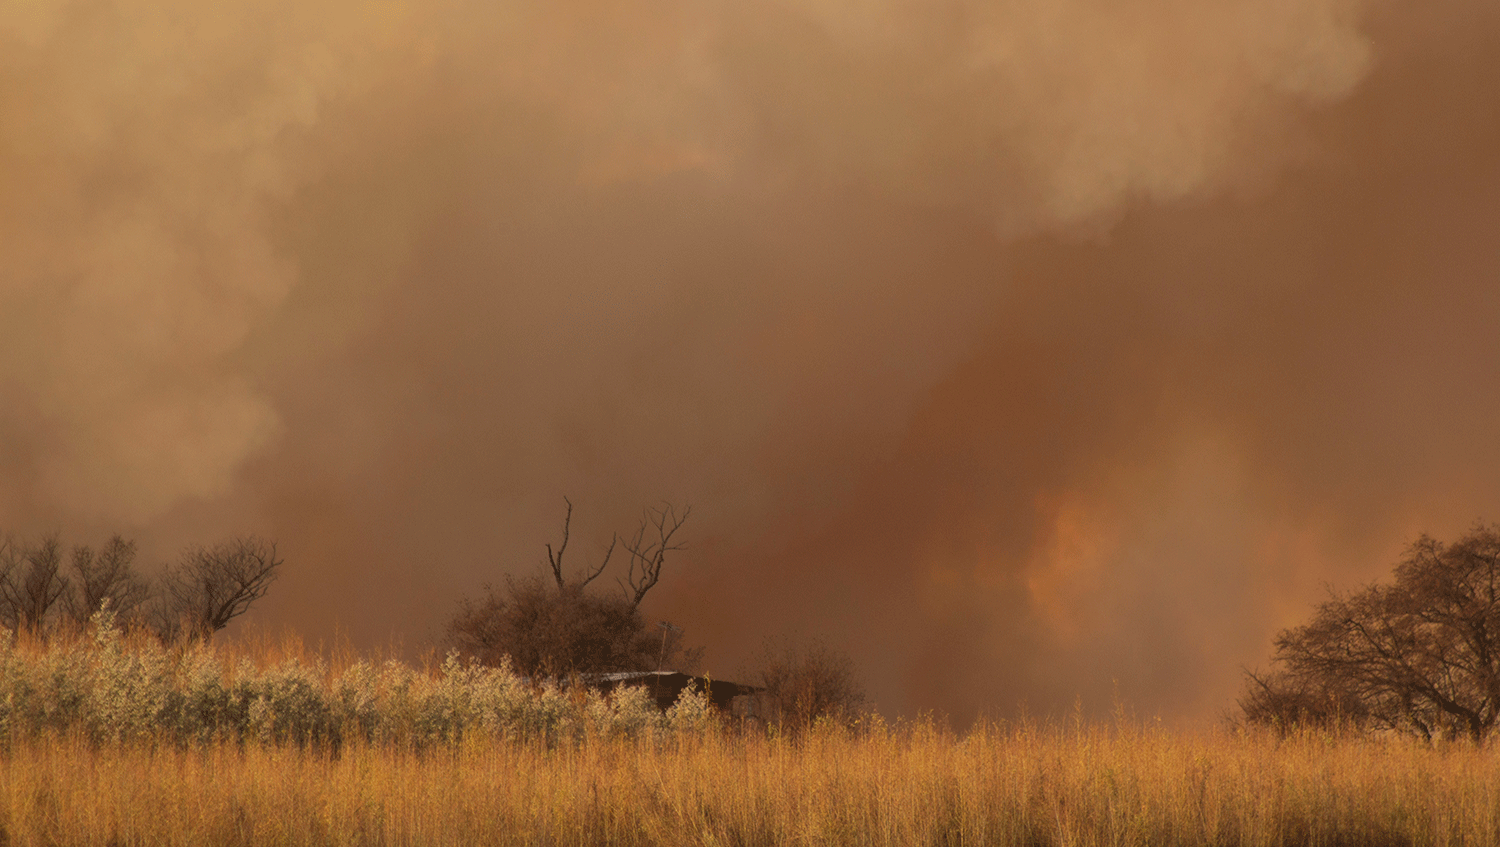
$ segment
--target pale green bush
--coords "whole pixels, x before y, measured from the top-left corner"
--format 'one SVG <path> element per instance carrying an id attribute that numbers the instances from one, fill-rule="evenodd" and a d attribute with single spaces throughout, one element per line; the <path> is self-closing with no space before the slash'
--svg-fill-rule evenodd
<path id="1" fill-rule="evenodd" d="M 433 675 L 394 660 L 377 665 L 361 658 L 336 673 L 321 659 L 308 663 L 291 658 L 266 666 L 244 658 L 232 661 L 206 642 L 172 650 L 150 637 L 131 638 L 121 631 L 107 608 L 94 617 L 89 637 L 21 645 L 11 632 L 0 630 L 0 742 L 49 733 L 80 733 L 94 743 L 169 743 L 184 745 L 221 741 L 258 744 L 340 745 L 348 741 L 421 747 L 456 743 L 473 736 L 551 744 L 581 742 L 589 738 L 663 739 L 673 735 L 708 732 L 716 726 L 714 710 L 702 693 L 688 692 L 665 714 L 642 687 L 621 687 L 608 695 L 547 684 L 530 685 L 507 666 L 485 667 L 451 653 Z"/>
<path id="2" fill-rule="evenodd" d="M 45 652 L 46 662 L 60 669 L 52 678 L 57 705 L 63 709 L 52 722 L 59 731 L 80 723 L 92 738 L 103 740 L 126 740 L 144 738 L 155 733 L 164 724 L 175 724 L 173 711 L 181 711 L 183 699 L 175 684 L 173 669 L 165 651 L 156 642 L 149 642 L 140 649 L 125 649 L 112 612 L 106 609 L 96 615 L 92 649 L 50 649 Z"/>
<path id="3" fill-rule="evenodd" d="M 596 691 L 589 691 L 584 709 L 586 721 L 585 732 L 605 737 L 625 737 L 635 739 L 646 737 L 654 737 L 666 728 L 665 718 L 644 686 L 625 686 L 616 689 L 606 696 Z"/>
<path id="4" fill-rule="evenodd" d="M 239 721 L 239 713 L 230 686 L 226 684 L 221 663 L 207 647 L 200 647 L 185 656 L 178 670 L 180 683 L 172 693 L 170 714 L 174 716 L 175 735 L 181 740 L 202 743 L 212 740 Z"/>
<path id="5" fill-rule="evenodd" d="M 706 694 L 692 689 L 685 689 L 674 704 L 665 712 L 665 722 L 671 729 L 679 734 L 697 734 L 712 730 L 717 717 L 711 702 Z"/>

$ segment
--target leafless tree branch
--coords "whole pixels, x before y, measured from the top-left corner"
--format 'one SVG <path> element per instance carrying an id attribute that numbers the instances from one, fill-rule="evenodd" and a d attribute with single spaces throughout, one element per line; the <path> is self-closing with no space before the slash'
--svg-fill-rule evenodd
<path id="1" fill-rule="evenodd" d="M 206 639 L 243 613 L 268 590 L 283 562 L 278 558 L 275 544 L 252 536 L 221 543 L 209 548 L 197 547 L 186 550 L 178 563 L 164 573 L 162 602 L 157 609 L 157 627 L 169 638 L 185 636 L 191 639 Z"/>
<path id="2" fill-rule="evenodd" d="M 1330 693 L 1346 700 L 1339 706 L 1378 725 L 1430 738 L 1436 735 L 1466 735 L 1479 741 L 1493 732 L 1500 717 L 1500 613 L 1495 590 L 1500 581 L 1500 528 L 1481 525 L 1450 546 L 1423 535 L 1410 547 L 1395 571 L 1394 584 L 1372 585 L 1349 595 L 1334 595 L 1319 606 L 1311 623 L 1282 632 L 1276 640 L 1277 673 L 1264 676 L 1247 674 L 1248 694 L 1240 703 L 1247 718 L 1255 720 L 1253 712 L 1283 721 L 1295 716 L 1286 711 L 1308 712 L 1308 692 Z"/>
<path id="3" fill-rule="evenodd" d="M 628 587 L 626 594 L 631 600 L 632 608 L 638 607 L 646 595 L 658 582 L 667 553 L 684 549 L 684 545 L 671 543 L 672 539 L 691 514 L 691 507 L 685 507 L 679 515 L 672 504 L 666 503 L 659 507 L 648 509 L 635 534 L 624 545 L 630 556 L 630 567 L 627 575 Z M 654 535 L 653 539 L 647 540 L 648 531 Z"/>
<path id="4" fill-rule="evenodd" d="M 148 584 L 134 573 L 132 566 L 136 553 L 135 543 L 115 534 L 96 553 L 89 546 L 78 546 L 73 548 L 72 565 L 77 577 L 74 590 L 65 597 L 65 609 L 75 625 L 84 625 L 108 599 L 112 611 L 122 618 L 129 618 L 149 597 L 151 592 Z"/>
<path id="5" fill-rule="evenodd" d="M 568 498 L 564 497 L 566 509 L 562 540 L 555 553 L 550 543 L 546 545 L 549 566 L 558 590 L 564 592 L 567 588 L 567 579 L 563 570 L 563 558 L 570 536 L 570 527 L 573 505 Z M 594 581 L 607 567 L 618 540 L 618 536 L 612 536 L 611 543 L 599 565 L 591 570 L 586 569 L 583 578 L 576 583 L 580 588 Z"/>
<path id="6" fill-rule="evenodd" d="M 671 504 L 649 511 L 633 539 L 614 536 L 600 564 L 570 580 L 563 564 L 569 538 L 573 503 L 565 497 L 566 511 L 561 544 L 546 545 L 549 576 L 539 573 L 530 578 L 507 577 L 503 589 L 486 586 L 484 596 L 477 600 L 464 599 L 448 626 L 447 641 L 464 653 L 492 665 L 508 660 L 515 669 L 529 676 L 648 669 L 675 659 L 692 665 L 700 654 L 682 650 L 679 642 L 647 631 L 638 608 L 645 595 L 659 580 L 667 552 L 682 548 L 672 540 L 691 510 L 684 509 L 680 515 Z M 631 551 L 630 588 L 622 595 L 588 592 L 584 588 L 603 573 L 619 545 Z M 647 536 L 653 527 L 656 533 L 648 543 Z"/>
<path id="7" fill-rule="evenodd" d="M 545 544 L 550 567 L 559 590 L 564 589 L 566 584 L 562 568 L 562 559 L 569 541 L 571 516 L 574 506 L 568 498 L 564 497 L 566 509 L 562 540 L 555 554 L 550 543 Z"/>
<path id="8" fill-rule="evenodd" d="M 60 573 L 62 561 L 61 545 L 57 535 L 49 535 L 34 547 L 16 547 L 13 542 L 6 545 L 5 562 L 0 567 L 5 579 L 0 580 L 0 614 L 8 626 L 40 635 L 47 632 L 51 611 L 68 590 L 70 581 Z"/>

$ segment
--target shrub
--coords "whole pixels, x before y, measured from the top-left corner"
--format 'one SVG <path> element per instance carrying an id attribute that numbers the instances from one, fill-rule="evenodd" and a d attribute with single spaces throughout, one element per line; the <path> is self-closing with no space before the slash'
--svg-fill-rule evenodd
<path id="1" fill-rule="evenodd" d="M 548 683 L 537 687 L 520 678 L 505 661 L 493 668 L 451 652 L 434 675 L 394 660 L 377 665 L 361 658 L 336 673 L 322 658 L 309 663 L 293 657 L 269 664 L 231 656 L 203 640 L 169 649 L 149 634 L 122 632 L 108 607 L 95 615 L 84 637 L 18 640 L 12 631 L 0 630 L 0 741 L 75 732 L 95 744 L 170 743 L 182 746 L 220 740 L 259 745 L 325 745 L 336 749 L 347 740 L 417 748 L 460 742 L 471 736 L 551 744 L 601 737 L 643 740 L 711 729 L 712 708 L 700 693 L 687 692 L 669 712 L 661 713 L 643 688 L 625 687 L 606 695 Z"/>

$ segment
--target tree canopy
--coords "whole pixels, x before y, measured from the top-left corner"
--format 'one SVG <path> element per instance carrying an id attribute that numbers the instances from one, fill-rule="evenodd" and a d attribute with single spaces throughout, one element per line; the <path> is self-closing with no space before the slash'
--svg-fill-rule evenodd
<path id="1" fill-rule="evenodd" d="M 1427 739 L 1465 735 L 1479 741 L 1491 734 L 1500 715 L 1500 527 L 1480 524 L 1450 545 L 1424 535 L 1410 546 L 1395 569 L 1393 582 L 1333 596 L 1318 606 L 1311 622 L 1278 634 L 1271 673 L 1247 672 L 1247 690 L 1239 704 L 1248 722 L 1281 726 L 1339 721 L 1411 733 Z"/>

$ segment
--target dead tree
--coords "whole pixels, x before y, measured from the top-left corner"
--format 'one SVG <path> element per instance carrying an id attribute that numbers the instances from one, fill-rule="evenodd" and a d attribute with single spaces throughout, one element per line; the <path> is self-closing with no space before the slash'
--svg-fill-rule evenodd
<path id="1" fill-rule="evenodd" d="M 566 511 L 561 542 L 555 547 L 546 543 L 547 571 L 529 578 L 507 577 L 502 590 L 486 585 L 481 600 L 464 599 L 448 626 L 448 640 L 453 646 L 487 664 L 497 664 L 507 657 L 518 672 L 531 676 L 650 669 L 663 661 L 660 640 L 647 631 L 638 607 L 646 595 L 659 581 L 668 553 L 683 548 L 672 540 L 691 510 L 677 511 L 671 504 L 649 511 L 631 540 L 614 535 L 600 563 L 570 577 L 563 564 L 570 537 L 572 503 L 565 497 Z M 621 584 L 624 595 L 585 590 L 605 571 L 615 549 L 622 546 L 631 554 L 630 570 Z M 693 655 L 674 644 L 665 652 L 668 658 L 680 652 L 688 659 Z"/>
<path id="2" fill-rule="evenodd" d="M 23 629 L 34 635 L 44 635 L 48 632 L 52 610 L 69 590 L 69 580 L 60 573 L 62 561 L 61 545 L 56 534 L 46 537 L 35 547 L 21 547 L 7 539 L 0 550 L 0 613 L 6 625 L 14 629 Z"/>
<path id="3" fill-rule="evenodd" d="M 559 592 L 567 591 L 568 583 L 563 570 L 563 558 L 570 536 L 570 527 L 573 505 L 568 498 L 564 497 L 566 509 L 562 540 L 555 553 L 550 542 L 545 545 L 547 553 L 549 565 Z M 618 535 L 612 535 L 611 543 L 598 567 L 591 570 L 586 570 L 583 577 L 575 583 L 580 590 L 599 576 L 607 566 L 618 541 Z"/>
<path id="4" fill-rule="evenodd" d="M 190 640 L 207 639 L 249 609 L 252 604 L 265 594 L 283 562 L 278 558 L 275 544 L 252 536 L 224 542 L 209 548 L 199 547 L 187 549 L 176 565 L 168 568 L 162 576 L 162 594 L 154 615 L 157 628 L 163 637 L 169 640 L 185 638 Z"/>
<path id="5" fill-rule="evenodd" d="M 692 507 L 685 507 L 679 517 L 673 504 L 668 503 L 656 508 L 648 509 L 636 533 L 624 546 L 631 557 L 626 593 L 633 609 L 638 608 L 645 595 L 658 583 L 667 553 L 683 549 L 683 545 L 670 543 L 673 537 L 690 516 Z M 648 531 L 652 531 L 653 539 L 647 540 Z"/>
<path id="6" fill-rule="evenodd" d="M 135 543 L 115 534 L 96 552 L 86 545 L 73 548 L 72 564 L 76 577 L 74 588 L 66 597 L 64 603 L 68 615 L 75 625 L 82 626 L 108 601 L 111 610 L 122 619 L 130 619 L 151 595 L 150 586 L 134 573 L 132 566 L 136 553 Z"/>

